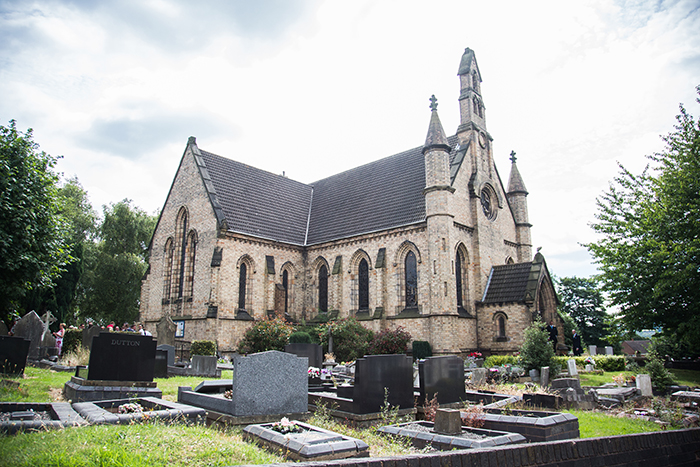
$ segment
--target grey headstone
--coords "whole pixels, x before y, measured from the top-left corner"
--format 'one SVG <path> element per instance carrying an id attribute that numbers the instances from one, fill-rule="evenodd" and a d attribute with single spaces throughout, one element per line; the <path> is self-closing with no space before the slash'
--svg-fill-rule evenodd
<path id="1" fill-rule="evenodd" d="M 157 341 L 159 345 L 169 345 L 174 346 L 175 342 L 175 334 L 177 326 L 172 320 L 169 316 L 163 316 L 160 320 L 156 325 Z"/>
<path id="2" fill-rule="evenodd" d="M 462 428 L 461 415 L 459 409 L 439 409 L 436 411 L 433 431 L 440 434 L 451 435 L 458 435 L 462 433 Z"/>
<path id="3" fill-rule="evenodd" d="M 597 355 L 597 346 L 593 345 L 590 345 L 589 348 L 589 353 L 592 357 L 593 356 Z"/>
<path id="4" fill-rule="evenodd" d="M 612 355 L 614 354 L 612 346 L 605 346 L 605 354 L 608 355 Z"/>
<path id="5" fill-rule="evenodd" d="M 0 320 L 0 336 L 7 336 L 8 334 L 8 329 L 4 322 L 5 321 Z"/>
<path id="6" fill-rule="evenodd" d="M 549 385 L 550 370 L 550 367 L 542 367 L 540 371 L 540 384 L 543 388 L 544 387 Z"/>
<path id="7" fill-rule="evenodd" d="M 285 345 L 284 350 L 285 352 L 293 354 L 299 357 L 308 357 L 309 366 L 321 369 L 323 362 L 323 350 L 322 346 L 318 344 L 302 343 L 294 343 Z"/>
<path id="8" fill-rule="evenodd" d="M 481 386 L 486 384 L 487 368 L 476 368 L 472 370 L 472 374 L 471 383 L 475 386 Z"/>
<path id="9" fill-rule="evenodd" d="M 304 413 L 308 411 L 308 359 L 284 352 L 274 351 L 268 351 L 247 356 L 238 356 L 233 359 L 232 410 L 232 415 L 237 416 L 278 414 L 295 413 Z"/>
<path id="10" fill-rule="evenodd" d="M 44 325 L 39 316 L 33 311 L 31 311 L 18 320 L 15 326 L 14 336 L 21 337 L 30 340 L 28 359 L 38 359 L 44 327 Z"/>
<path id="11" fill-rule="evenodd" d="M 464 378 L 464 362 L 459 356 L 437 356 L 430 357 L 419 363 L 420 383 L 420 396 L 422 401 L 431 400 L 434 395 L 437 394 L 437 401 L 441 404 L 458 402 L 466 400 Z"/>
<path id="12" fill-rule="evenodd" d="M 642 396 L 653 396 L 652 385 L 650 375 L 646 374 L 641 374 L 636 376 L 636 386 L 640 391 Z"/>
<path id="13" fill-rule="evenodd" d="M 585 371 L 588 372 L 592 372 L 593 370 L 593 366 L 590 364 L 586 364 L 585 367 Z"/>
<path id="14" fill-rule="evenodd" d="M 567 367 L 569 376 L 573 377 L 574 376 L 578 376 L 578 373 L 575 360 L 574 359 L 571 359 L 567 360 Z"/>
<path id="15" fill-rule="evenodd" d="M 217 374 L 217 357 L 215 356 L 193 355 L 191 363 L 192 374 L 199 376 L 210 377 L 215 377 Z"/>
<path id="16" fill-rule="evenodd" d="M 175 347 L 171 345 L 163 344 L 157 346 L 157 350 L 162 350 L 167 352 L 167 365 L 172 366 L 175 364 Z"/>
<path id="17" fill-rule="evenodd" d="M 102 330 L 99 326 L 95 325 L 83 329 L 82 335 L 82 346 L 90 350 L 92 347 L 93 338 L 99 335 Z"/>
<path id="18" fill-rule="evenodd" d="M 532 381 L 535 382 L 539 382 L 540 374 L 539 376 L 539 372 L 537 369 L 533 369 L 529 371 L 529 375 Z"/>

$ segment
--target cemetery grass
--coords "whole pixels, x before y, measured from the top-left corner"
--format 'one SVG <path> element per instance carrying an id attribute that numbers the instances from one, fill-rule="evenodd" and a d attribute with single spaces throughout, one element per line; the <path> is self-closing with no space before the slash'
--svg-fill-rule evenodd
<path id="1" fill-rule="evenodd" d="M 166 425 L 159 421 L 143 424 L 119 425 L 104 425 L 39 432 L 0 437 L 0 463 L 4 466 L 24 466 L 49 465 L 70 467 L 165 466 L 220 466 L 242 464 L 259 464 L 284 462 L 283 458 L 243 441 L 240 430 L 218 430 L 200 426 Z"/>
<path id="2" fill-rule="evenodd" d="M 601 386 L 606 383 L 612 383 L 615 376 L 623 375 L 628 380 L 635 375 L 643 373 L 643 369 L 636 372 L 625 371 L 611 372 L 606 372 L 602 374 L 584 373 L 580 374 L 581 386 Z M 700 371 L 673 369 L 669 369 L 676 383 L 675 384 L 692 387 L 700 387 Z"/>

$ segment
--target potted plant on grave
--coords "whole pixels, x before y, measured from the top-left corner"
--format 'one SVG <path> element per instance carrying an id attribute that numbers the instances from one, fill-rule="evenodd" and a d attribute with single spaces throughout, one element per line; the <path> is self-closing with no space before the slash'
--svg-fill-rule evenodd
<path id="1" fill-rule="evenodd" d="M 311 386 L 320 386 L 321 384 L 321 369 L 311 366 L 308 369 L 308 385 Z"/>

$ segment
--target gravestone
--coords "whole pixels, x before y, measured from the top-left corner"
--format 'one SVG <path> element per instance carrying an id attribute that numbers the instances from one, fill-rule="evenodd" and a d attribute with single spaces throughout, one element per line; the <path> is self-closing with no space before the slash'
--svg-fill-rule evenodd
<path id="1" fill-rule="evenodd" d="M 597 355 L 597 346 L 593 345 L 590 345 L 589 348 L 589 353 L 592 357 L 593 356 Z"/>
<path id="2" fill-rule="evenodd" d="M 529 375 L 530 377 L 533 382 L 539 382 L 540 379 L 539 370 L 535 369 L 531 369 L 530 371 L 529 369 Z"/>
<path id="3" fill-rule="evenodd" d="M 276 351 L 267 351 L 246 356 L 236 356 L 233 361 L 232 407 L 231 414 L 237 416 L 299 413 L 308 412 L 308 359 L 287 353 Z"/>
<path id="4" fill-rule="evenodd" d="M 294 343 L 285 345 L 284 350 L 285 352 L 293 354 L 299 357 L 307 357 L 309 366 L 321 369 L 323 361 L 323 350 L 321 345 L 308 343 Z"/>
<path id="5" fill-rule="evenodd" d="M 159 348 L 156 348 L 154 367 L 154 378 L 168 378 L 168 363 L 167 365 L 168 357 L 168 352 Z"/>
<path id="6" fill-rule="evenodd" d="M 575 360 L 571 359 L 570 359 L 568 360 L 567 361 L 567 365 L 568 373 L 570 377 L 578 376 L 578 373 Z"/>
<path id="7" fill-rule="evenodd" d="M 39 355 L 42 335 L 44 330 L 44 326 L 38 315 L 33 311 L 31 311 L 18 320 L 15 326 L 14 336 L 28 339 L 30 342 L 28 358 L 35 360 L 39 358 Z"/>
<path id="8" fill-rule="evenodd" d="M 437 394 L 437 401 L 442 404 L 464 401 L 466 399 L 464 379 L 464 363 L 462 359 L 457 356 L 437 356 L 430 357 L 419 363 L 420 387 L 420 402 L 432 399 L 435 394 Z"/>
<path id="9" fill-rule="evenodd" d="M 90 350 L 92 347 L 93 338 L 99 335 L 102 330 L 99 326 L 93 325 L 83 329 L 82 335 L 82 346 Z"/>
<path id="10" fill-rule="evenodd" d="M 154 374 L 156 342 L 151 337 L 133 333 L 119 333 L 101 332 L 93 341 L 88 368 L 88 380 L 125 381 L 153 381 Z"/>
<path id="11" fill-rule="evenodd" d="M 47 348 L 55 348 L 56 340 L 49 328 L 50 325 L 57 321 L 53 314 L 48 311 L 41 317 L 43 325 L 43 329 L 41 341 L 41 346 Z"/>
<path id="12" fill-rule="evenodd" d="M 157 324 L 156 324 L 157 342 L 160 345 L 169 345 L 174 346 L 175 342 L 175 334 L 177 326 L 172 320 L 169 316 L 163 316 Z"/>
<path id="13" fill-rule="evenodd" d="M 0 373 L 11 375 L 22 375 L 24 371 L 31 342 L 27 339 L 19 337 L 9 336 L 0 336 Z"/>
<path id="14" fill-rule="evenodd" d="M 612 355 L 614 354 L 612 346 L 605 346 L 605 354 L 608 355 Z"/>
<path id="15" fill-rule="evenodd" d="M 217 357 L 208 355 L 193 355 L 191 361 L 191 372 L 193 375 L 207 377 L 217 377 Z"/>
<path id="16" fill-rule="evenodd" d="M 590 364 L 586 364 L 585 367 L 585 371 L 588 372 L 592 372 L 594 369 L 592 365 Z"/>
<path id="17" fill-rule="evenodd" d="M 4 322 L 5 321 L 0 320 L 0 336 L 6 336 L 8 335 L 8 331 L 7 327 Z"/>
<path id="18" fill-rule="evenodd" d="M 471 379 L 471 384 L 475 386 L 481 386 L 486 384 L 488 370 L 485 368 L 476 368 L 471 371 L 472 376 Z"/>
<path id="19" fill-rule="evenodd" d="M 356 364 L 355 381 L 353 393 L 353 413 L 359 414 L 380 412 L 385 400 L 385 391 L 387 391 L 387 401 L 391 406 L 403 409 L 413 408 L 414 404 L 413 395 L 412 358 L 403 354 L 393 354 L 389 355 L 372 355 L 357 359 Z"/>
<path id="20" fill-rule="evenodd" d="M 542 367 L 540 371 L 540 386 L 545 387 L 549 385 L 550 370 L 550 367 L 546 366 L 548 367 Z"/>
<path id="21" fill-rule="evenodd" d="M 650 375 L 646 374 L 641 374 L 636 376 L 636 388 L 640 391 L 642 396 L 653 396 L 652 385 Z"/>
<path id="22" fill-rule="evenodd" d="M 435 416 L 435 419 L 433 427 L 433 431 L 440 434 L 451 435 L 458 435 L 462 433 L 462 425 L 461 414 L 459 410 L 451 409 L 437 409 Z"/>
<path id="23" fill-rule="evenodd" d="M 165 344 L 161 344 L 156 347 L 157 350 L 161 350 L 167 352 L 167 365 L 170 366 L 174 366 L 175 362 L 175 347 L 171 345 Z"/>

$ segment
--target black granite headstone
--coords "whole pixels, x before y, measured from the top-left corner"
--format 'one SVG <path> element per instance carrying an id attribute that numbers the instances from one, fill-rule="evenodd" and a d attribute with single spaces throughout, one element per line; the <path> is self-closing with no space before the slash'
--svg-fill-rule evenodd
<path id="1" fill-rule="evenodd" d="M 31 341 L 20 337 L 6 336 L 0 336 L 0 373 L 11 375 L 22 375 L 26 366 L 27 358 Z"/>
<path id="2" fill-rule="evenodd" d="M 430 357 L 419 363 L 420 391 L 420 399 L 419 403 L 423 403 L 426 399 L 431 400 L 437 393 L 437 400 L 440 404 L 444 404 L 458 402 L 466 400 L 464 372 L 464 363 L 462 359 L 457 356 L 437 356 L 435 357 Z"/>
<path id="3" fill-rule="evenodd" d="M 299 357 L 307 357 L 309 366 L 321 369 L 323 361 L 323 351 L 322 346 L 318 344 L 302 343 L 293 343 L 285 345 L 284 350 L 285 352 L 294 354 Z"/>
<path id="4" fill-rule="evenodd" d="M 385 387 L 388 392 L 387 402 L 392 406 L 402 409 L 409 409 L 414 407 L 413 392 L 413 373 L 412 358 L 403 354 L 395 354 L 391 355 L 370 355 L 356 360 L 355 383 L 353 393 L 353 412 L 358 414 L 380 412 L 385 398 Z"/>
<path id="5" fill-rule="evenodd" d="M 176 365 L 175 364 L 175 347 L 171 345 L 163 344 L 157 346 L 157 350 L 162 350 L 167 352 L 167 365 L 172 366 Z"/>
<path id="6" fill-rule="evenodd" d="M 168 353 L 166 350 L 156 349 L 154 369 L 154 378 L 168 378 L 168 370 L 167 366 L 168 357 Z"/>
<path id="7" fill-rule="evenodd" d="M 129 381 L 153 381 L 155 365 L 156 341 L 150 336 L 144 336 L 133 333 L 118 333 L 102 332 L 93 339 L 88 368 L 88 380 Z"/>

